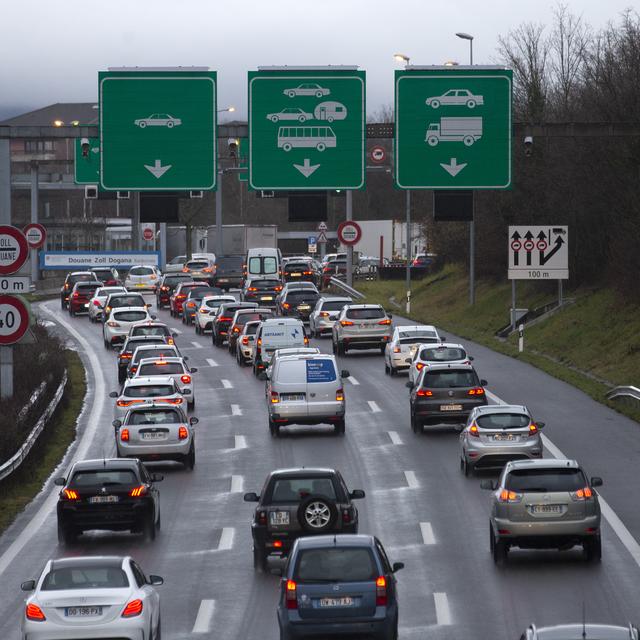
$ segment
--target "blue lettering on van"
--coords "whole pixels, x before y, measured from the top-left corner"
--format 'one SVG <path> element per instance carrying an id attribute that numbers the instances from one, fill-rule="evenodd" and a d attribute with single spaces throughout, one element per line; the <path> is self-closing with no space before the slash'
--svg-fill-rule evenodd
<path id="1" fill-rule="evenodd" d="M 306 373 L 307 383 L 333 382 L 337 379 L 335 368 L 332 360 L 328 359 L 321 359 L 317 360 L 306 360 Z"/>

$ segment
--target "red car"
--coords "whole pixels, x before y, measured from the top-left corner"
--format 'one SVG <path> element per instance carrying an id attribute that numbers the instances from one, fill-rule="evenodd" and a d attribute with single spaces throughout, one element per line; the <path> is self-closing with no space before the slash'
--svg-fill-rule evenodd
<path id="1" fill-rule="evenodd" d="M 182 315 L 183 309 L 183 304 L 187 297 L 189 290 L 194 288 L 203 286 L 201 282 L 196 282 L 193 281 L 185 283 L 181 283 L 176 286 L 169 300 L 170 313 L 172 317 L 178 317 Z"/>
<path id="2" fill-rule="evenodd" d="M 321 288 L 325 289 L 329 286 L 331 277 L 336 277 L 342 280 L 346 277 L 346 261 L 342 260 L 335 260 L 328 263 L 322 270 Z"/>
<path id="3" fill-rule="evenodd" d="M 102 286 L 102 282 L 94 281 L 92 282 L 79 282 L 74 285 L 67 302 L 69 315 L 74 316 L 78 313 L 82 313 L 87 312 L 88 305 L 96 290 Z"/>

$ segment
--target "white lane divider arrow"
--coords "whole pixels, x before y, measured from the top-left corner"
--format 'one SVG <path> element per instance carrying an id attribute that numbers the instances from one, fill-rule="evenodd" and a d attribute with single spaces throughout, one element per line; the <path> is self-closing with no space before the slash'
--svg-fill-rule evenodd
<path id="1" fill-rule="evenodd" d="M 440 166 L 447 171 L 453 178 L 463 169 L 467 166 L 467 163 L 458 164 L 456 158 L 451 158 L 449 164 L 440 163 Z"/>
<path id="2" fill-rule="evenodd" d="M 148 165 L 144 165 L 146 169 L 152 173 L 157 179 L 161 178 L 170 168 L 171 170 L 172 165 L 167 165 L 163 166 L 160 159 L 155 159 L 155 166 Z"/>
<path id="3" fill-rule="evenodd" d="M 305 158 L 303 164 L 303 165 L 296 164 L 292 165 L 297 169 L 307 178 L 313 174 L 320 166 L 320 164 L 314 165 L 309 164 L 311 159 Z"/>

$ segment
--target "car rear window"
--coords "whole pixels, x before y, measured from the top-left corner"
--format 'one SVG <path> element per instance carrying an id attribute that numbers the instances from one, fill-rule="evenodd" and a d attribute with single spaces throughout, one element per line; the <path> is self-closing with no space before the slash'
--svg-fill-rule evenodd
<path id="1" fill-rule="evenodd" d="M 466 352 L 462 348 L 440 347 L 434 347 L 432 348 L 425 348 L 420 351 L 420 359 L 424 361 L 437 362 L 443 362 L 466 359 Z"/>
<path id="2" fill-rule="evenodd" d="M 203 269 L 209 266 L 209 263 L 206 261 L 191 261 L 186 264 L 186 267 L 190 269 Z"/>
<path id="3" fill-rule="evenodd" d="M 286 300 L 291 303 L 295 303 L 306 302 L 315 304 L 319 297 L 319 294 L 311 290 L 307 290 L 301 291 L 296 290 L 287 293 L 285 297 Z"/>
<path id="4" fill-rule="evenodd" d="M 127 424 L 132 425 L 147 425 L 170 424 L 175 424 L 182 421 L 180 415 L 177 411 L 170 409 L 165 409 L 161 410 L 152 410 L 144 411 L 136 410 L 130 414 Z"/>
<path id="5" fill-rule="evenodd" d="M 240 256 L 228 256 L 226 257 L 221 257 L 216 259 L 216 266 L 218 271 L 223 270 L 234 270 L 241 271 L 244 263 L 244 257 Z"/>
<path id="6" fill-rule="evenodd" d="M 312 495 L 325 497 L 335 501 L 337 500 L 334 486 L 331 478 L 283 478 L 274 480 L 270 503 L 297 503 Z"/>
<path id="7" fill-rule="evenodd" d="M 447 388 L 470 387 L 478 386 L 479 382 L 475 372 L 467 370 L 447 370 L 443 371 L 432 371 L 425 374 L 423 381 L 423 387 L 434 389 Z"/>
<path id="8" fill-rule="evenodd" d="M 124 345 L 123 350 L 132 352 L 136 350 L 136 348 L 142 345 L 159 344 L 166 344 L 165 340 L 163 336 L 136 336 L 128 339 L 125 346 Z"/>
<path id="9" fill-rule="evenodd" d="M 520 469 L 510 472 L 506 479 L 506 488 L 520 493 L 525 492 L 541 492 L 546 493 L 575 491 L 586 486 L 587 482 L 581 470 L 573 468 L 554 468 L 550 469 Z"/>
<path id="10" fill-rule="evenodd" d="M 145 306 L 144 297 L 137 295 L 132 295 L 130 296 L 120 296 L 114 297 L 109 301 L 109 305 L 113 308 L 118 307 L 137 307 L 135 306 L 143 307 Z"/>
<path id="11" fill-rule="evenodd" d="M 269 257 L 253 257 L 249 259 L 249 272 L 253 273 L 274 274 L 278 272 L 277 258 L 268 256 Z"/>
<path id="12" fill-rule="evenodd" d="M 530 417 L 524 414 L 512 413 L 494 413 L 496 414 L 481 415 L 475 421 L 478 427 L 485 429 L 515 429 L 528 427 L 530 423 Z"/>
<path id="13" fill-rule="evenodd" d="M 215 295 L 220 291 L 217 289 L 213 289 L 209 287 L 195 287 L 190 289 L 188 293 L 188 298 L 194 298 L 198 297 L 201 298 L 205 296 L 211 295 Z"/>
<path id="14" fill-rule="evenodd" d="M 261 312 L 255 312 L 239 313 L 236 318 L 235 324 L 242 325 L 252 321 L 261 320 L 274 317 L 273 313 L 269 311 L 263 311 Z"/>
<path id="15" fill-rule="evenodd" d="M 114 313 L 114 319 L 118 321 L 127 322 L 132 322 L 144 320 L 148 317 L 147 313 L 144 311 L 123 311 Z"/>
<path id="16" fill-rule="evenodd" d="M 296 383 L 303 385 L 305 384 L 306 376 L 306 368 L 305 361 L 301 360 L 293 360 L 291 361 L 284 361 L 280 363 L 277 373 L 277 383 L 291 384 Z M 302 389 L 304 392 L 304 385 Z"/>
<path id="17" fill-rule="evenodd" d="M 312 269 L 311 265 L 307 263 L 289 263 L 283 268 L 288 272 L 298 272 L 311 271 Z"/>
<path id="18" fill-rule="evenodd" d="M 322 304 L 321 311 L 338 311 L 348 304 L 350 303 L 346 301 L 327 301 Z"/>
<path id="19" fill-rule="evenodd" d="M 166 336 L 170 335 L 169 327 L 159 326 L 146 326 L 142 325 L 134 328 L 132 332 L 132 336 Z"/>
<path id="20" fill-rule="evenodd" d="M 110 486 L 136 484 L 137 480 L 136 475 L 132 470 L 124 469 L 111 470 L 107 469 L 101 469 L 99 470 L 83 470 L 75 473 L 70 484 L 72 487 L 79 488 L 93 486 Z"/>
<path id="21" fill-rule="evenodd" d="M 52 570 L 44 578 L 41 589 L 45 591 L 64 590 L 77 590 L 112 588 L 126 588 L 130 586 L 126 574 L 120 567 L 112 566 L 93 566 L 88 564 L 81 567 L 64 567 Z"/>
<path id="22" fill-rule="evenodd" d="M 97 283 L 81 283 L 77 284 L 76 289 L 78 291 L 85 293 L 97 290 L 100 286 L 100 283 L 96 282 Z"/>
<path id="23" fill-rule="evenodd" d="M 298 582 L 304 583 L 323 582 L 321 583 L 358 582 L 370 581 L 376 579 L 378 571 L 372 552 L 367 548 L 353 548 L 330 547 L 326 548 L 302 550 L 298 556 L 296 566 L 294 579 Z"/>
<path id="24" fill-rule="evenodd" d="M 100 279 L 109 279 L 113 278 L 113 274 L 110 269 L 93 269 L 92 271 L 95 275 L 97 277 Z"/>
<path id="25" fill-rule="evenodd" d="M 132 267 L 129 271 L 129 276 L 143 276 L 150 275 L 154 273 L 153 269 L 149 267 Z"/>
<path id="26" fill-rule="evenodd" d="M 348 309 L 346 313 L 346 318 L 354 320 L 362 320 L 384 318 L 386 314 L 382 308 L 355 308 L 353 309 Z"/>
<path id="27" fill-rule="evenodd" d="M 169 348 L 160 347 L 153 349 L 137 349 L 132 362 L 137 363 L 141 360 L 147 358 L 151 358 L 174 357 L 178 355 L 175 350 Z"/>
<path id="28" fill-rule="evenodd" d="M 400 344 L 405 345 L 418 344 L 431 343 L 435 343 L 440 341 L 435 334 L 429 335 L 418 335 L 416 334 L 410 337 L 401 337 L 399 340 Z"/>
<path id="29" fill-rule="evenodd" d="M 262 280 L 250 281 L 250 286 L 255 288 L 259 290 L 264 290 L 273 289 L 279 286 L 281 286 L 281 282 L 277 280 L 271 280 L 266 279 Z"/>
<path id="30" fill-rule="evenodd" d="M 168 276 L 163 279 L 163 284 L 169 286 L 175 286 L 180 283 L 186 282 L 191 280 L 191 276 L 187 274 L 182 275 L 178 275 Z"/>
<path id="31" fill-rule="evenodd" d="M 123 397 L 134 398 L 142 398 L 163 397 L 172 395 L 175 393 L 175 389 L 170 385 L 146 385 L 144 386 L 131 386 L 124 389 Z"/>
<path id="32" fill-rule="evenodd" d="M 96 296 L 108 296 L 120 292 L 125 292 L 124 288 L 118 287 L 107 287 L 105 288 L 103 287 L 96 290 Z"/>
<path id="33" fill-rule="evenodd" d="M 184 372 L 182 364 L 178 362 L 166 362 L 162 364 L 154 363 L 149 363 L 141 365 L 139 372 L 141 377 L 157 375 L 165 375 L 180 374 Z"/>

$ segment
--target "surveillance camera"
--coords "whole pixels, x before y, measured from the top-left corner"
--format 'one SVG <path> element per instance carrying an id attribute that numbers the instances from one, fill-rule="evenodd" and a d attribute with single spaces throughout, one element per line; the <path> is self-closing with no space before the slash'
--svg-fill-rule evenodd
<path id="1" fill-rule="evenodd" d="M 228 146 L 230 150 L 236 150 L 239 145 L 239 140 L 236 138 L 228 138 Z"/>
<path id="2" fill-rule="evenodd" d="M 531 136 L 525 136 L 524 139 L 524 148 L 525 156 L 531 156 L 533 151 L 533 137 Z"/>
<path id="3" fill-rule="evenodd" d="M 90 143 L 88 138 L 82 138 L 81 140 L 81 144 L 82 156 L 84 157 L 88 157 L 90 149 Z"/>

